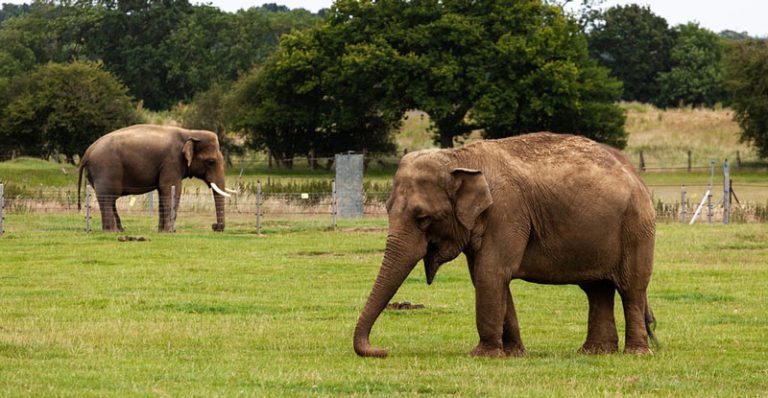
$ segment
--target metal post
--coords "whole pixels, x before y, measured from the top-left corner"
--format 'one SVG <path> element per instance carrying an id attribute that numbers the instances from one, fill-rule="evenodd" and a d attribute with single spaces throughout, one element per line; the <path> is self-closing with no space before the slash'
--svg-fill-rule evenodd
<path id="1" fill-rule="evenodd" d="M 337 206 L 338 206 L 337 198 L 336 181 L 334 181 L 336 180 L 332 181 L 332 227 L 335 231 L 337 227 L 337 214 L 338 210 Z"/>
<path id="2" fill-rule="evenodd" d="M 147 195 L 148 205 L 148 215 L 151 217 L 153 214 L 153 205 L 154 201 L 153 197 L 154 191 L 150 191 Z"/>
<path id="3" fill-rule="evenodd" d="M 171 185 L 170 210 L 170 221 L 171 225 L 170 228 L 170 232 L 176 232 L 175 224 L 176 214 L 176 188 L 174 184 L 172 187 Z"/>
<path id="4" fill-rule="evenodd" d="M 257 234 L 261 236 L 261 221 L 262 211 L 261 207 L 262 193 L 262 188 L 260 180 L 257 181 L 256 204 L 256 224 Z"/>
<path id="5" fill-rule="evenodd" d="M 686 223 L 687 219 L 687 201 L 686 194 L 687 194 L 685 186 L 681 186 L 681 221 L 682 223 Z"/>
<path id="6" fill-rule="evenodd" d="M 714 175 L 714 167 L 716 163 L 715 160 L 711 160 L 710 164 L 711 166 L 710 174 L 710 178 L 708 186 L 707 196 L 708 214 L 708 223 L 711 224 L 712 222 L 713 213 L 712 200 L 711 202 L 712 196 L 712 191 Z"/>
<path id="7" fill-rule="evenodd" d="M 5 206 L 4 193 L 4 184 L 0 183 L 0 236 L 1 238 L 4 234 L 5 230 L 4 229 L 4 210 Z"/>
<path id="8" fill-rule="evenodd" d="M 85 191 L 85 209 L 86 213 L 85 217 L 86 225 L 86 233 L 90 235 L 91 229 L 91 189 L 90 185 L 86 184 Z"/>
<path id="9" fill-rule="evenodd" d="M 728 159 L 725 159 L 723 169 L 723 191 L 724 189 L 723 206 L 724 211 L 723 214 L 723 224 L 728 224 L 730 219 L 731 202 L 730 181 L 730 169 Z"/>

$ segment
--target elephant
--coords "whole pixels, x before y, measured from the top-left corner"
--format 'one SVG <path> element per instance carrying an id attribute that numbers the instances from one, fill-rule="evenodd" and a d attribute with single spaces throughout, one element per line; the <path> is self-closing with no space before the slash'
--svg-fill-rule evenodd
<path id="1" fill-rule="evenodd" d="M 577 284 L 586 294 L 589 307 L 586 340 L 578 352 L 590 354 L 618 352 L 618 337 L 614 316 L 614 299 L 617 290 L 621 298 L 626 322 L 624 353 L 650 353 L 649 340 L 656 342 L 651 327 L 656 323 L 647 298 L 647 288 L 651 278 L 655 240 L 655 210 L 648 190 L 621 151 L 580 136 L 540 132 L 503 139 L 480 141 L 455 149 L 432 149 L 409 153 L 402 158 L 394 177 L 392 192 L 386 203 L 389 224 L 384 256 L 376 279 L 355 327 L 353 345 L 355 352 L 362 357 L 386 357 L 388 350 L 371 346 L 369 338 L 374 323 L 416 264 L 423 259 L 427 283 L 431 285 L 440 266 L 464 252 L 475 293 L 475 313 L 479 342 L 469 355 L 492 357 L 520 356 L 526 354 L 509 285 L 513 279 L 543 284 Z"/>
<path id="2" fill-rule="evenodd" d="M 87 180 L 95 190 L 102 218 L 102 230 L 117 232 L 124 231 L 116 207 L 116 199 L 121 196 L 145 193 L 157 189 L 159 194 L 159 231 L 170 232 L 175 224 L 175 212 L 171 211 L 171 188 L 175 185 L 175 202 L 177 206 L 181 195 L 183 178 L 196 177 L 206 182 L 213 191 L 216 213 L 216 223 L 212 225 L 213 231 L 223 231 L 225 227 L 225 198 L 230 196 L 228 192 L 236 192 L 225 188 L 225 167 L 217 135 L 211 131 L 185 129 L 177 127 L 154 125 L 135 125 L 108 133 L 98 139 L 86 150 L 79 163 L 78 192 L 78 209 L 80 209 L 80 188 L 84 171 L 87 171 Z"/>

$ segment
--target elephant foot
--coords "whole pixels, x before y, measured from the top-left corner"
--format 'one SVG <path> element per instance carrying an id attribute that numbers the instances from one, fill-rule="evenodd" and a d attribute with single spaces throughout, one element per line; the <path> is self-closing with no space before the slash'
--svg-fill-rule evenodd
<path id="1" fill-rule="evenodd" d="M 216 223 L 212 224 L 212 230 L 215 232 L 223 232 L 225 228 L 224 224 L 219 224 Z"/>
<path id="2" fill-rule="evenodd" d="M 626 346 L 624 350 L 625 355 L 626 354 L 645 355 L 649 355 L 653 354 L 653 353 L 648 346 Z"/>
<path id="3" fill-rule="evenodd" d="M 578 353 L 583 354 L 594 355 L 609 354 L 614 353 L 618 351 L 618 343 L 594 343 L 586 342 L 578 351 Z"/>
<path id="4" fill-rule="evenodd" d="M 506 356 L 516 357 L 520 357 L 524 356 L 528 353 L 525 348 L 522 344 L 511 344 L 509 345 L 505 344 L 503 350 Z"/>
<path id="5" fill-rule="evenodd" d="M 471 356 L 478 357 L 502 358 L 507 356 L 504 350 L 500 347 L 489 347 L 482 344 L 478 344 L 470 353 Z"/>

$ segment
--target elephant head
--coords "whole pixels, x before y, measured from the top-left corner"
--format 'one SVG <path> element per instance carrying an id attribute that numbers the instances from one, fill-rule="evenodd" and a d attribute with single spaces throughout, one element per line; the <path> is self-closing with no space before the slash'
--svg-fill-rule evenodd
<path id="1" fill-rule="evenodd" d="M 225 197 L 231 196 L 225 191 L 236 192 L 225 188 L 225 166 L 223 156 L 220 150 L 218 138 L 214 133 L 206 131 L 190 131 L 185 138 L 182 151 L 187 170 L 186 176 L 198 178 L 206 182 L 213 192 L 216 211 L 216 224 L 211 225 L 214 231 L 223 231 L 225 226 Z"/>
<path id="2" fill-rule="evenodd" d="M 369 342 L 370 331 L 374 323 L 410 272 L 421 259 L 424 263 L 427 283 L 431 284 L 439 267 L 444 263 L 456 258 L 469 244 L 472 231 L 479 227 L 482 214 L 493 202 L 488 184 L 483 174 L 478 170 L 455 167 L 454 162 L 444 151 L 422 151 L 410 154 L 403 158 L 395 176 L 392 193 L 386 204 L 389 221 L 389 227 L 384 258 L 377 278 L 356 326 L 354 338 L 354 348 L 357 355 L 381 357 L 388 355 L 385 350 L 372 347 Z"/>

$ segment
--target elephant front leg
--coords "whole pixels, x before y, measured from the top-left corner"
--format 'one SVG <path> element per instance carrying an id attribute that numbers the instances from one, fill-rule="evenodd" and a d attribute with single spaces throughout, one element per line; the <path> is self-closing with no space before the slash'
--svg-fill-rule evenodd
<path id="1" fill-rule="evenodd" d="M 509 292 L 502 278 L 495 278 L 489 275 L 485 277 L 480 271 L 475 277 L 476 307 L 476 324 L 480 340 L 477 346 L 469 353 L 473 356 L 500 357 L 506 356 L 503 337 L 504 323 L 507 312 L 507 299 L 504 292 Z"/>
<path id="2" fill-rule="evenodd" d="M 503 331 L 502 338 L 504 351 L 507 356 L 525 356 L 526 350 L 521 339 L 519 325 L 517 318 L 513 300 L 509 289 L 507 286 L 506 293 L 506 311 L 504 319 Z"/>
<path id="3" fill-rule="evenodd" d="M 612 353 L 618 351 L 618 337 L 615 323 L 614 308 L 615 287 L 610 281 L 600 281 L 579 285 L 587 295 L 589 304 L 588 327 L 587 337 L 585 342 L 579 350 L 580 353 L 591 354 L 597 354 Z"/>

